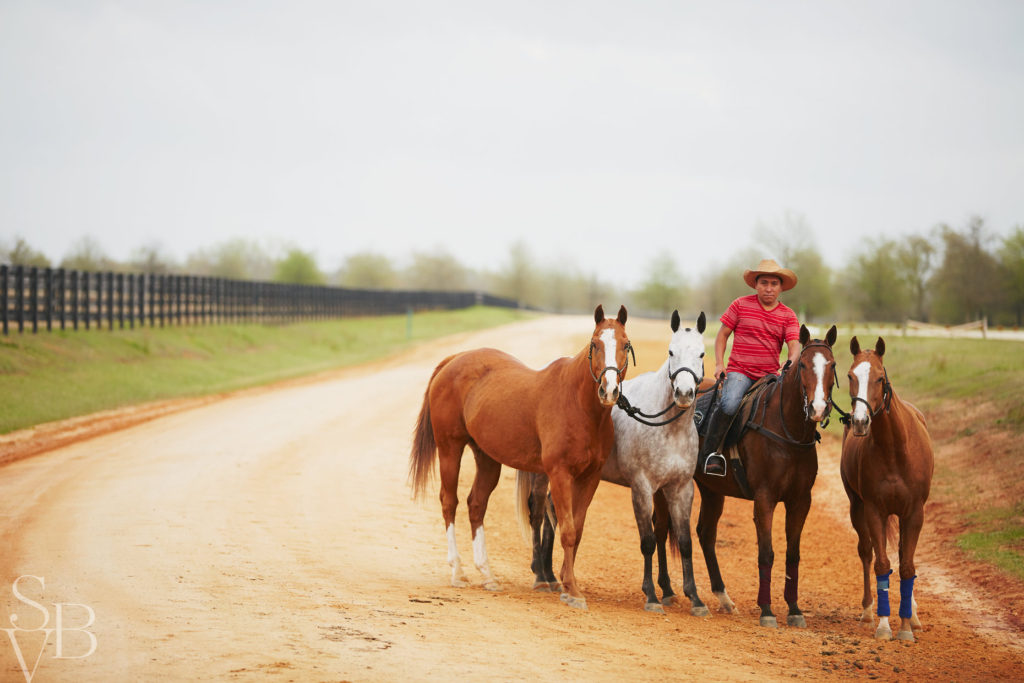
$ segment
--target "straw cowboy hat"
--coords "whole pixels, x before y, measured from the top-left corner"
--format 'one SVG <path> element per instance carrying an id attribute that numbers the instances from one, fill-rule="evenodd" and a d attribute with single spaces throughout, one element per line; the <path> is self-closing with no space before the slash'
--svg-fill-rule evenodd
<path id="1" fill-rule="evenodd" d="M 747 270 L 743 273 L 743 278 L 747 285 L 756 289 L 756 280 L 759 275 L 772 275 L 778 277 L 781 281 L 781 289 L 784 291 L 791 289 L 797 284 L 798 279 L 795 273 L 791 270 L 780 267 L 773 259 L 763 259 L 755 269 Z"/>

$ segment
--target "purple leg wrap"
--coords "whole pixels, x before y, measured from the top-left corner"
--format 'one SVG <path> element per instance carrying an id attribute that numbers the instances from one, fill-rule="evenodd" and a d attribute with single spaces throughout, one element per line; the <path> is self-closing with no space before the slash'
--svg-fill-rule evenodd
<path id="1" fill-rule="evenodd" d="M 797 600 L 798 572 L 798 564 L 786 564 L 786 577 L 784 591 L 784 598 L 787 604 L 794 604 Z"/>
<path id="2" fill-rule="evenodd" d="M 913 601 L 912 602 L 913 586 L 916 576 L 909 579 L 901 579 L 900 584 L 900 600 L 899 615 L 901 618 L 908 619 L 912 617 Z"/>
<path id="3" fill-rule="evenodd" d="M 892 573 L 891 569 L 887 574 L 876 576 L 877 582 L 877 615 L 886 617 L 890 616 L 889 589 L 889 577 Z"/>
<path id="4" fill-rule="evenodd" d="M 757 600 L 757 605 L 769 605 L 771 601 L 770 595 L 771 573 L 772 565 L 759 565 L 759 590 Z"/>

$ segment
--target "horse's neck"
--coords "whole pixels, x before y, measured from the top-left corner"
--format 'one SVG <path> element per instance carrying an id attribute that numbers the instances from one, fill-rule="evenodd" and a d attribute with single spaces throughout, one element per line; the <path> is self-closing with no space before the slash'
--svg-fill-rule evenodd
<path id="1" fill-rule="evenodd" d="M 647 372 L 632 379 L 624 380 L 622 387 L 623 391 L 634 404 L 641 406 L 643 410 L 659 409 L 665 405 L 666 400 L 671 400 L 672 394 L 672 384 L 669 379 L 668 360 L 655 372 Z"/>
<path id="2" fill-rule="evenodd" d="M 798 368 L 791 366 L 778 382 L 773 390 L 774 396 L 769 400 L 768 417 L 779 417 L 780 407 L 777 403 L 781 403 L 781 413 L 786 429 L 796 438 L 814 433 L 816 426 L 814 422 L 806 419 L 799 372 Z"/>
<path id="3" fill-rule="evenodd" d="M 585 350 L 581 352 L 571 359 L 564 369 L 566 386 L 577 386 L 576 392 L 578 406 L 597 417 L 604 408 L 597 396 L 597 388 L 591 373 L 589 355 Z"/>

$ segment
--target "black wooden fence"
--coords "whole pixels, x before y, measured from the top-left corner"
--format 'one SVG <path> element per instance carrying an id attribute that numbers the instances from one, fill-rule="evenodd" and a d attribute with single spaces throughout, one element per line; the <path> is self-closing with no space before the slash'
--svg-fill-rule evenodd
<path id="1" fill-rule="evenodd" d="M 464 308 L 477 304 L 516 308 L 515 301 L 477 292 L 373 290 L 233 280 L 200 276 L 102 272 L 0 265 L 0 320 L 4 336 L 13 328 L 19 332 L 60 329 L 131 329 L 137 326 L 189 325 L 250 322 L 269 323 L 402 313 L 409 311 Z"/>

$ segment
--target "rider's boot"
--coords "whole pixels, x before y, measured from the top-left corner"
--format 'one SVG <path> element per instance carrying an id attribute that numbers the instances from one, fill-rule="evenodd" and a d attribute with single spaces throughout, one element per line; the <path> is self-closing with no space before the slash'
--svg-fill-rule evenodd
<path id="1" fill-rule="evenodd" d="M 698 459 L 698 470 L 702 467 L 705 474 L 713 476 L 726 476 L 726 459 L 722 451 L 722 445 L 726 433 L 731 423 L 731 416 L 727 415 L 721 409 L 715 408 L 709 417 L 709 423 Z"/>

